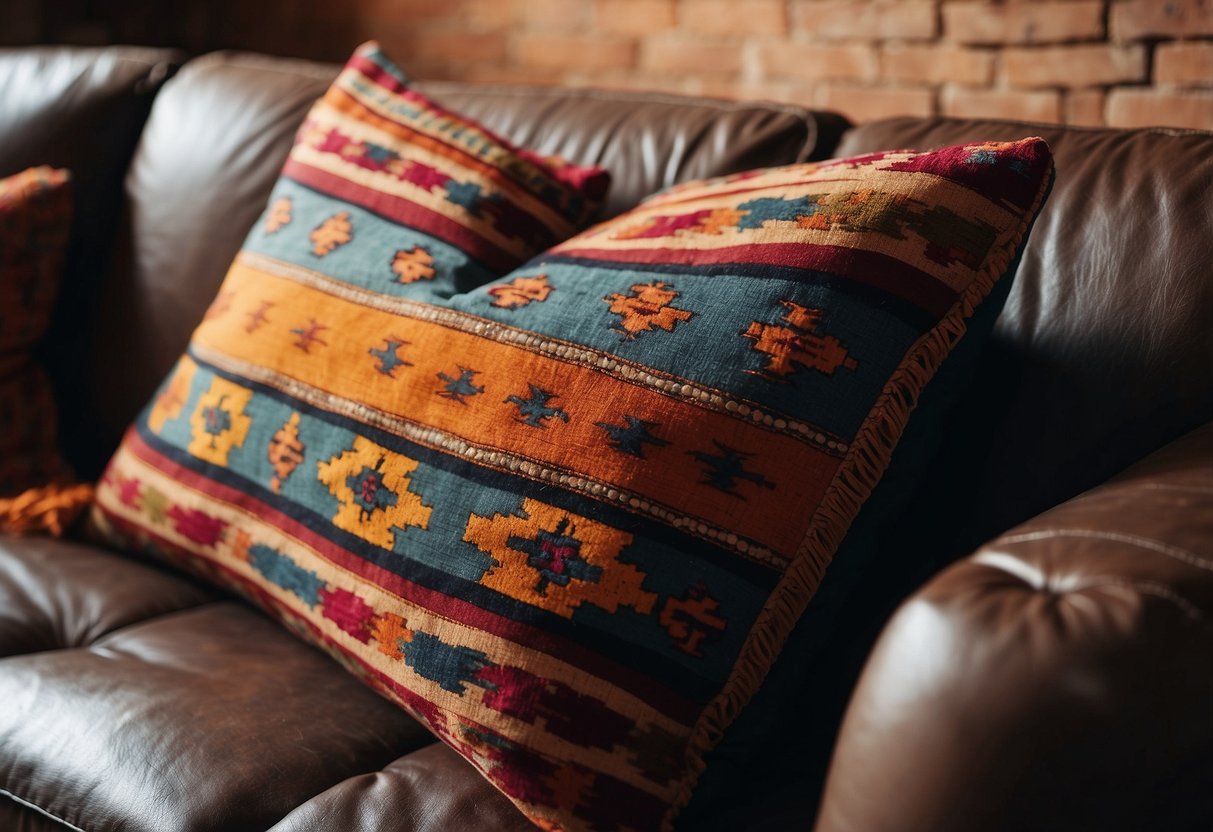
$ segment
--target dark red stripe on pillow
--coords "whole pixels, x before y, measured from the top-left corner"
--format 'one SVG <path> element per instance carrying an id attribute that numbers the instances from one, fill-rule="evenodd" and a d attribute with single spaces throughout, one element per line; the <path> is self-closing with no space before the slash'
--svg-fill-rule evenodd
<path id="1" fill-rule="evenodd" d="M 491 143 L 495 143 L 533 168 L 533 173 L 546 179 L 554 186 L 563 185 L 583 194 L 590 199 L 599 200 L 604 197 L 610 180 L 605 169 L 590 166 L 562 165 L 554 167 L 542 154 L 519 147 L 500 134 L 479 123 L 470 120 L 453 112 L 422 93 L 400 83 L 399 79 L 365 56 L 356 54 L 346 65 L 356 69 L 369 82 L 386 88 L 396 95 L 434 118 L 447 118 L 466 124 Z M 518 181 L 515 170 L 508 168 L 496 168 L 497 172 Z M 482 164 L 480 157 L 467 153 L 457 146 L 443 142 L 449 147 L 462 152 L 470 159 Z M 413 130 L 412 125 L 391 116 L 391 121 L 403 128 Z M 523 183 L 528 190 L 535 190 L 535 182 Z M 339 83 L 332 88 L 345 92 Z M 389 117 L 380 112 L 380 117 Z"/>
<path id="2" fill-rule="evenodd" d="M 476 262 L 497 274 L 508 271 L 520 263 L 519 257 L 504 250 L 460 223 L 426 208 L 413 201 L 361 186 L 335 175 L 304 164 L 294 159 L 288 159 L 283 170 L 284 175 L 304 186 L 364 208 L 396 223 L 410 227 L 445 241 L 464 252 L 474 251 L 480 254 Z"/>
<path id="3" fill-rule="evenodd" d="M 709 249 L 601 249 L 560 246 L 555 253 L 560 256 L 629 264 L 702 266 L 707 265 L 767 265 L 827 273 L 884 291 L 912 304 L 937 319 L 943 317 L 956 303 L 958 296 L 956 292 L 927 273 L 903 261 L 877 252 L 834 246 L 791 243 L 766 243 L 759 245 L 737 246 Z"/>
<path id="4" fill-rule="evenodd" d="M 397 95 L 403 95 L 409 92 L 410 88 L 395 75 L 385 70 L 382 65 L 366 57 L 362 52 L 358 51 L 354 53 L 345 65 L 345 69 L 354 69 L 373 84 L 384 88 Z M 338 89 L 341 84 L 340 78 L 333 87 Z"/>

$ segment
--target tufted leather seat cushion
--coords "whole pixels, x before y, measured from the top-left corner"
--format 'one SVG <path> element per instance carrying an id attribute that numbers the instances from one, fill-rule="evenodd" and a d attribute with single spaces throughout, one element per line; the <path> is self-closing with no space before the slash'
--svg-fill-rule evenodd
<path id="1" fill-rule="evenodd" d="M 406 715 L 333 666 L 331 660 L 245 607 L 213 596 L 159 569 L 80 544 L 24 541 L 0 543 L 0 721 L 0 789 L 54 817 L 88 830 L 264 830 L 300 803 L 350 777 L 384 766 L 401 754 L 433 742 L 429 734 Z M 466 777 L 481 780 L 467 766 Z"/>
<path id="2" fill-rule="evenodd" d="M 310 832 L 317 829 L 348 830 L 406 829 L 415 832 L 532 832 L 536 829 L 509 801 L 450 748 L 440 743 L 433 743 L 391 763 L 382 770 L 353 777 L 339 784 L 293 812 L 272 828 L 271 832 Z"/>
<path id="3" fill-rule="evenodd" d="M 128 625 L 209 602 L 213 597 L 209 592 L 157 568 L 87 546 L 50 538 L 0 538 L 0 658 L 41 651 L 86 648 L 102 637 Z"/>

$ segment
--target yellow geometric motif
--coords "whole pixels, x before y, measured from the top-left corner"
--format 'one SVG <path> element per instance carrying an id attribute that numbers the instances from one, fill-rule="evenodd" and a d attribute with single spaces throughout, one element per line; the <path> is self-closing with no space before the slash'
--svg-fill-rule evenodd
<path id="1" fill-rule="evenodd" d="M 312 253 L 318 257 L 323 257 L 329 254 L 337 248 L 348 243 L 353 239 L 349 211 L 342 211 L 328 218 L 309 233 L 309 239 L 313 244 Z"/>
<path id="2" fill-rule="evenodd" d="M 196 457 L 216 465 L 227 467 L 230 450 L 243 446 L 251 424 L 251 418 L 245 414 L 245 410 L 254 392 L 217 376 L 212 381 L 210 389 L 200 399 L 190 419 L 192 438 L 187 450 Z"/>
<path id="3" fill-rule="evenodd" d="M 705 234 L 718 235 L 727 230 L 732 230 L 736 228 L 741 220 L 746 216 L 746 212 L 731 208 L 716 208 L 701 221 L 701 225 L 697 230 Z"/>
<path id="4" fill-rule="evenodd" d="M 761 371 L 745 371 L 771 379 L 780 379 L 796 371 L 797 366 L 813 369 L 825 375 L 833 375 L 838 368 L 856 369 L 858 364 L 838 338 L 832 335 L 824 336 L 817 334 L 816 329 L 824 314 L 823 310 L 806 307 L 788 300 L 779 300 L 788 311 L 781 317 L 787 326 L 753 321 L 742 336 L 753 341 L 752 349 L 766 355 L 766 363 Z"/>
<path id="5" fill-rule="evenodd" d="M 306 449 L 299 436 L 300 413 L 294 412 L 288 421 L 272 437 L 267 450 L 267 458 L 276 475 L 270 481 L 271 492 L 280 493 L 284 482 L 303 460 Z"/>
<path id="6" fill-rule="evenodd" d="M 576 806 L 587 794 L 591 792 L 594 784 L 595 774 L 587 769 L 578 769 L 567 765 L 557 767 L 555 771 L 544 778 L 546 784 L 552 792 L 553 800 L 556 805 Z M 558 830 L 563 828 L 559 825 L 555 825 L 551 828 Z"/>
<path id="7" fill-rule="evenodd" d="M 371 636 L 380 651 L 389 657 L 395 659 L 401 659 L 403 654 L 403 645 L 413 641 L 413 630 L 409 629 L 404 618 L 391 612 L 384 612 L 374 617 L 371 627 Z"/>
<path id="8" fill-rule="evenodd" d="M 285 196 L 279 198 L 270 206 L 265 223 L 265 234 L 275 233 L 290 223 L 292 219 L 293 200 L 289 197 Z"/>
<path id="9" fill-rule="evenodd" d="M 413 526 L 426 529 L 432 509 L 422 503 L 421 497 L 409 490 L 410 480 L 408 476 L 418 465 L 417 461 L 386 449 L 362 437 L 355 437 L 353 448 L 318 464 L 318 478 L 339 501 L 340 506 L 332 521 L 334 525 L 382 548 L 393 549 L 395 538 L 392 529 Z"/>
<path id="10" fill-rule="evenodd" d="M 486 292 L 495 299 L 490 304 L 498 308 L 513 309 L 522 307 L 534 302 L 543 302 L 549 297 L 553 290 L 545 273 L 534 276 L 520 276 L 508 283 L 492 286 Z"/>
<path id="11" fill-rule="evenodd" d="M 233 557 L 243 562 L 249 562 L 250 556 L 250 549 L 252 545 L 252 538 L 248 531 L 240 529 L 236 529 L 234 539 L 231 543 L 231 553 Z"/>
<path id="12" fill-rule="evenodd" d="M 432 280 L 437 273 L 433 265 L 433 256 L 424 248 L 416 244 L 410 249 L 396 251 L 391 263 L 391 269 L 397 276 L 398 282 L 408 284 L 423 280 Z"/>
<path id="13" fill-rule="evenodd" d="M 659 617 L 659 623 L 675 641 L 675 648 L 689 655 L 698 657 L 702 655 L 701 644 L 711 631 L 724 631 L 728 623 L 725 619 L 718 615 L 719 601 L 708 594 L 707 587 L 700 583 L 690 588 L 682 598 L 672 596 L 667 599 Z"/>
<path id="14" fill-rule="evenodd" d="M 521 508 L 523 516 L 495 514 L 488 518 L 470 514 L 463 538 L 497 561 L 480 580 L 481 584 L 518 600 L 569 618 L 582 603 L 590 603 L 613 614 L 621 606 L 629 606 L 641 613 L 650 613 L 658 596 L 641 588 L 645 575 L 636 566 L 618 561 L 619 554 L 633 539 L 631 534 L 526 497 Z"/>
<path id="15" fill-rule="evenodd" d="M 183 356 L 178 362 L 171 379 L 156 399 L 148 418 L 148 427 L 158 435 L 166 422 L 178 418 L 188 399 L 190 389 L 197 366 L 195 362 L 187 356 Z"/>
<path id="16" fill-rule="evenodd" d="M 634 339 L 637 334 L 659 329 L 672 333 L 677 323 L 689 321 L 693 316 L 692 312 L 669 305 L 681 295 L 664 282 L 657 281 L 649 284 L 634 284 L 630 287 L 631 295 L 613 293 L 603 298 L 610 306 L 610 312 L 620 316 L 621 320 L 611 327 L 629 339 Z"/>

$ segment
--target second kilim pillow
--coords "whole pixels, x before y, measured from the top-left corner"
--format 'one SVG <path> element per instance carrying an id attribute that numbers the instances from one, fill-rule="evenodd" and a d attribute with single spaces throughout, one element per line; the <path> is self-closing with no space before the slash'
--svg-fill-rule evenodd
<path id="1" fill-rule="evenodd" d="M 467 118 L 454 114 L 408 86 L 405 76 L 372 41 L 357 50 L 334 83 L 309 112 L 271 196 L 268 209 L 244 246 L 242 260 L 279 270 L 295 268 L 338 277 L 374 291 L 418 297 L 441 297 L 486 283 L 581 229 L 593 216 L 607 190 L 609 175 L 600 168 L 575 166 L 516 147 Z M 244 310 L 248 328 L 255 329 L 273 318 L 272 306 Z M 305 324 L 304 340 L 326 338 L 318 322 Z M 219 309 L 230 299 L 220 294 Z"/>
<path id="2" fill-rule="evenodd" d="M 766 170 L 678 188 L 555 248 L 494 284 L 435 303 L 384 294 L 360 281 L 238 260 L 222 289 L 232 302 L 203 321 L 175 371 L 129 433 L 100 486 L 94 521 L 114 540 L 151 551 L 238 590 L 329 651 L 467 758 L 532 819 L 548 829 L 656 829 L 667 825 L 691 796 L 708 751 L 755 692 L 887 463 L 920 395 L 998 280 L 1006 279 L 1051 182 L 1051 156 L 1042 140 L 1031 139 Z M 272 308 L 271 321 L 254 328 L 239 310 Z"/>

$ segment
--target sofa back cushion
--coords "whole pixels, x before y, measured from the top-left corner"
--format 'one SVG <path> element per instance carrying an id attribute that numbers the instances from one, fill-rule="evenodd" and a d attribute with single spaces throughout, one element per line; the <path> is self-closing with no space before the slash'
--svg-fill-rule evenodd
<path id="1" fill-rule="evenodd" d="M 111 271 L 90 355 L 90 409 L 100 434 L 88 471 L 97 473 L 126 426 L 173 363 L 215 293 L 232 258 L 263 207 L 305 113 L 338 73 L 333 65 L 219 52 L 188 63 L 160 94 L 128 176 L 128 217 L 120 244 L 124 248 Z M 730 173 L 748 167 L 788 163 L 829 154 L 841 123 L 835 115 L 818 117 L 794 107 L 604 92 L 516 89 L 450 83 L 416 86 L 458 112 L 465 113 L 506 138 L 543 154 L 558 154 L 575 163 L 606 165 L 614 179 L 607 214 L 625 210 L 650 192 L 685 179 Z"/>
<path id="2" fill-rule="evenodd" d="M 62 440 L 69 460 L 78 463 L 86 456 L 92 429 L 83 385 L 79 384 L 88 319 L 100 289 L 99 265 L 105 261 L 119 216 L 123 177 L 156 90 L 183 57 L 173 50 L 115 47 L 100 48 L 40 47 L 0 50 L 0 178 L 44 164 L 71 171 L 74 212 L 63 269 L 63 288 L 39 357 L 49 373 L 63 423 Z"/>
<path id="3" fill-rule="evenodd" d="M 592 90 L 573 91 L 559 87 L 475 86 L 453 82 L 432 82 L 418 87 L 462 114 L 486 124 L 524 147 L 607 168 L 613 176 L 603 215 L 608 218 L 629 209 L 646 197 L 672 184 L 779 164 L 828 158 L 848 123 L 832 112 L 812 113 L 791 105 L 698 99 L 664 94 Z"/>
<path id="4" fill-rule="evenodd" d="M 1213 227 L 1213 133 L 1156 129 L 1110 130 L 938 118 L 889 120 L 862 125 L 848 133 L 838 152 L 852 154 L 892 146 L 930 148 L 980 138 L 1007 139 L 1035 131 L 1048 141 L 1056 157 L 1056 185 L 1024 252 L 1022 265 L 972 390 L 955 419 L 950 442 L 913 513 L 925 534 L 898 542 L 900 559 L 911 545 L 941 556 L 959 556 L 988 538 L 1101 481 L 1174 438 L 1213 418 L 1213 273 L 1209 261 Z M 946 506 L 949 516 L 971 518 L 945 550 L 935 506 Z"/>

